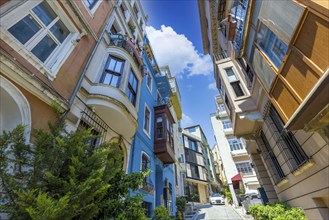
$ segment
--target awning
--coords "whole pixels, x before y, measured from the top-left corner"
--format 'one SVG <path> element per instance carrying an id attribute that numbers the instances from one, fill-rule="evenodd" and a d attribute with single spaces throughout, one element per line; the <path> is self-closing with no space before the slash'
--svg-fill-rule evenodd
<path id="1" fill-rule="evenodd" d="M 241 181 L 242 179 L 241 175 L 239 174 L 241 173 L 238 174 L 231 178 L 232 182 L 235 181 Z"/>

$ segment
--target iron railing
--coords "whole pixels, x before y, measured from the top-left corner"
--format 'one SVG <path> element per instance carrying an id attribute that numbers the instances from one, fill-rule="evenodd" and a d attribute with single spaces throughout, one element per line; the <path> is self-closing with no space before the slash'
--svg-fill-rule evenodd
<path id="1" fill-rule="evenodd" d="M 144 76 L 145 73 L 145 68 L 142 59 L 140 55 L 141 51 L 141 49 L 128 39 L 127 40 L 127 36 L 120 34 L 110 34 L 110 41 L 109 45 L 114 46 L 120 47 L 124 49 L 124 50 L 128 52 L 135 62 L 139 69 Z"/>

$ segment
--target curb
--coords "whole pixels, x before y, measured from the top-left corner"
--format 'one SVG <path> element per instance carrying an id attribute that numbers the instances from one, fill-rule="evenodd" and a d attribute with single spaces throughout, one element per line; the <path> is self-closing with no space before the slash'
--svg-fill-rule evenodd
<path id="1" fill-rule="evenodd" d="M 236 214 L 237 213 L 241 218 L 241 219 L 246 220 L 246 218 L 241 214 L 233 207 L 232 207 Z"/>

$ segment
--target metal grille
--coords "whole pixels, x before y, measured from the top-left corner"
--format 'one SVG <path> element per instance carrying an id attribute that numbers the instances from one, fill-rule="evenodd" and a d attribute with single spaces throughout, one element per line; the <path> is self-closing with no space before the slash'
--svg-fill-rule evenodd
<path id="1" fill-rule="evenodd" d="M 261 153 L 266 164 L 268 169 L 269 169 L 271 176 L 272 177 L 274 182 L 277 183 L 281 181 L 285 176 L 285 175 L 270 145 L 267 140 L 263 131 L 261 130 L 260 129 L 258 137 L 256 140 L 257 144 L 261 151 Z"/>
<path id="2" fill-rule="evenodd" d="M 294 171 L 305 163 L 309 160 L 309 158 L 303 150 L 298 142 L 292 133 L 284 128 L 284 123 L 275 109 L 273 105 L 271 105 L 269 109 L 268 116 L 264 119 L 267 119 L 265 121 L 269 126 L 272 131 L 277 134 L 278 137 L 276 141 L 278 145 L 282 149 L 283 149 L 284 154 L 283 154 L 288 164 L 289 168 L 291 172 Z"/>
<path id="3" fill-rule="evenodd" d="M 92 134 L 97 136 L 97 138 L 93 140 L 90 144 L 96 147 L 100 144 L 104 142 L 106 137 L 107 130 L 109 129 L 109 126 L 95 113 L 90 110 L 91 109 L 86 108 L 82 113 L 78 129 L 88 129 L 92 128 L 91 133 Z"/>

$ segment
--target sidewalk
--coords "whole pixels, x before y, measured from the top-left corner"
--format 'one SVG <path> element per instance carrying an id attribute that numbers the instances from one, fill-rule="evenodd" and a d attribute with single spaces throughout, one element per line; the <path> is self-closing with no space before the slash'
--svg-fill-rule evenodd
<path id="1" fill-rule="evenodd" d="M 247 220 L 254 220 L 254 219 L 250 214 L 246 214 L 246 213 L 243 207 L 239 206 L 240 207 L 236 207 L 232 206 L 233 210 L 238 214 L 239 214 L 242 219 Z"/>

